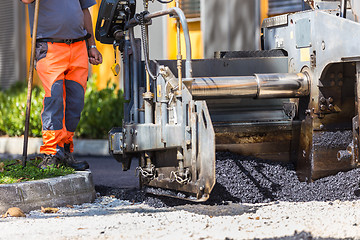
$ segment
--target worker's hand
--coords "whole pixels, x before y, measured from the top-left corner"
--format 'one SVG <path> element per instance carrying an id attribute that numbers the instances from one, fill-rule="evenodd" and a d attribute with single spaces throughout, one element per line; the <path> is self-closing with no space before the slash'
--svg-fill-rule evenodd
<path id="1" fill-rule="evenodd" d="M 98 48 L 92 48 L 88 50 L 89 62 L 93 65 L 97 65 L 102 63 L 102 57 L 101 53 L 96 49 Z"/>

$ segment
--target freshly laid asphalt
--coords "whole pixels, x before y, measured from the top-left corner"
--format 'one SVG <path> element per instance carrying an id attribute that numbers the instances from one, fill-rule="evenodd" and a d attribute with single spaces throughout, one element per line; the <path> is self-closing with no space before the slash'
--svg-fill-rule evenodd
<path id="1" fill-rule="evenodd" d="M 109 156 L 75 156 L 77 160 L 83 160 L 88 162 L 90 166 L 90 169 L 92 173 L 93 179 L 95 186 L 103 186 L 107 187 L 116 188 L 131 189 L 139 187 L 139 183 L 138 178 L 135 174 L 135 170 L 138 165 L 138 161 L 134 159 L 131 165 L 131 169 L 127 171 L 122 171 L 121 163 L 118 163 L 113 157 Z"/>
<path id="2" fill-rule="evenodd" d="M 360 167 L 347 172 L 341 172 L 333 176 L 326 177 L 318 180 L 310 184 L 300 182 L 297 178 L 294 166 L 290 164 L 286 164 L 276 163 L 250 157 L 246 157 L 230 153 L 223 153 L 217 152 L 217 157 L 216 172 L 217 182 L 211 195 L 211 199 L 207 202 L 218 204 L 225 201 L 229 201 L 243 203 L 260 203 L 276 201 L 287 201 L 302 202 L 311 201 L 360 200 L 360 187 L 358 178 L 360 171 Z M 112 195 L 128 193 L 133 197 L 134 192 L 139 195 L 135 199 L 140 199 L 152 206 L 169 206 L 168 201 L 167 202 L 144 195 L 143 191 L 127 191 L 123 189 L 135 189 L 139 187 L 138 177 L 134 174 L 138 163 L 135 159 L 129 171 L 124 172 L 120 163 L 107 154 L 97 155 L 75 155 L 76 159 L 88 161 L 94 186 L 102 194 L 109 192 Z M 170 205 L 176 204 L 176 200 L 170 199 Z M 4 158 L 3 157 L 0 150 L 0 158 Z M 90 144 L 83 144 L 88 147 Z"/>

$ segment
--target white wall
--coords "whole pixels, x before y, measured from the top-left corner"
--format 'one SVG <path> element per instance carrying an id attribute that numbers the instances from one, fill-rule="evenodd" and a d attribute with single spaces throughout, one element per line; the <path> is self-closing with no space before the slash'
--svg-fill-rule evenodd
<path id="1" fill-rule="evenodd" d="M 166 23 L 167 25 L 167 20 L 166 15 L 162 17 L 156 18 L 152 20 L 152 25 L 149 26 L 149 53 L 150 59 L 167 59 L 167 42 L 166 38 L 167 34 Z M 156 1 L 153 4 L 150 0 L 149 5 L 149 12 L 153 12 L 162 10 L 166 8 L 166 4 L 161 4 Z M 136 26 L 135 29 L 135 38 L 141 38 L 141 26 Z M 137 1 L 137 13 L 143 12 L 143 6 L 142 1 Z"/>

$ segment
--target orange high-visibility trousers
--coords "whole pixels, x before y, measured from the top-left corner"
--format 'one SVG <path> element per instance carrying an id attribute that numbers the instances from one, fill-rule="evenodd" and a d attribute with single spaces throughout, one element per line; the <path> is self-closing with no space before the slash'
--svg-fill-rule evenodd
<path id="1" fill-rule="evenodd" d="M 85 41 L 81 41 L 72 44 L 44 42 L 38 42 L 36 49 L 36 69 L 41 80 L 45 91 L 45 96 L 43 102 L 43 109 L 41 114 L 42 126 L 43 145 L 39 148 L 41 153 L 55 155 L 61 159 L 64 158 L 64 145 L 68 145 L 70 152 L 73 152 L 73 138 L 75 130 L 79 122 L 84 105 L 84 98 L 88 75 L 88 55 Z"/>

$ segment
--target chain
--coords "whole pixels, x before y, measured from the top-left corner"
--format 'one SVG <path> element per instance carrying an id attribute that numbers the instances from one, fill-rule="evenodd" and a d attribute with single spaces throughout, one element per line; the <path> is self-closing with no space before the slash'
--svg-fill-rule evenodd
<path id="1" fill-rule="evenodd" d="M 171 171 L 170 175 L 170 179 L 171 181 L 175 181 L 179 183 L 180 184 L 185 184 L 191 181 L 191 179 L 190 175 L 188 171 L 188 168 L 185 172 L 185 177 L 181 177 L 178 172 L 172 171 Z"/>
<path id="2" fill-rule="evenodd" d="M 156 80 L 157 76 L 153 74 L 150 70 L 149 63 L 149 52 L 148 45 L 149 47 L 148 40 L 148 30 L 146 25 L 144 16 L 150 12 L 146 11 L 143 11 L 138 15 L 140 24 L 141 26 L 141 32 L 143 49 L 145 62 L 146 63 L 145 65 L 146 69 L 150 76 L 153 80 Z"/>
<path id="3" fill-rule="evenodd" d="M 140 173 L 142 177 L 147 178 L 152 178 L 150 179 L 154 178 L 155 174 L 155 166 L 153 165 L 151 165 L 151 167 L 147 169 L 145 169 L 141 167 L 140 166 L 136 168 L 136 172 L 139 172 Z"/>
<path id="4" fill-rule="evenodd" d="M 145 59 L 148 59 L 149 52 L 148 49 L 148 38 L 146 32 L 146 28 L 145 24 L 144 15 L 148 12 L 146 11 L 142 12 L 141 12 L 139 16 L 140 17 L 139 21 L 140 19 L 141 30 L 142 40 L 144 51 L 144 55 Z"/>

